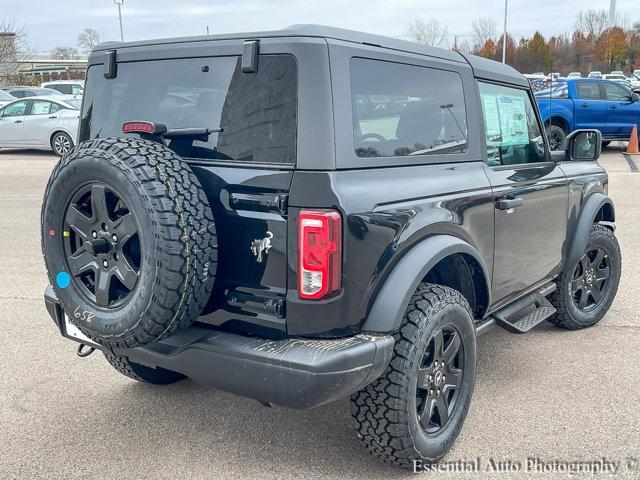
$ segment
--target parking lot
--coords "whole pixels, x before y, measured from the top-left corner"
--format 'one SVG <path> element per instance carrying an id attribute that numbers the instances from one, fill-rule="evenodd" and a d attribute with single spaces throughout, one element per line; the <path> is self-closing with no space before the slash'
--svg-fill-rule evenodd
<path id="1" fill-rule="evenodd" d="M 413 476 L 372 459 L 361 447 L 350 424 L 348 399 L 307 412 L 263 407 L 256 402 L 185 381 L 165 387 L 139 384 L 119 374 L 97 353 L 83 360 L 75 355 L 75 345 L 59 336 L 44 307 L 42 296 L 47 281 L 40 249 L 40 209 L 43 190 L 56 158 L 46 153 L 4 151 L 0 151 L 0 332 L 0 353 L 3 365 L 0 380 L 0 478 L 334 478 L 393 479 Z M 525 469 L 528 457 L 542 461 L 607 461 L 619 463 L 616 478 L 640 479 L 640 330 L 638 285 L 640 281 L 640 225 L 638 214 L 640 195 L 640 157 L 630 163 L 622 154 L 622 146 L 614 143 L 600 159 L 610 175 L 610 194 L 616 204 L 617 234 L 623 253 L 623 275 L 619 293 L 607 317 L 594 328 L 570 333 L 546 323 L 527 335 L 515 336 L 497 328 L 479 340 L 478 377 L 472 405 L 461 435 L 444 461 L 480 461 L 481 473 L 441 474 L 437 478 L 563 478 L 562 474 L 515 471 Z M 503 463 L 509 471 L 498 475 L 487 472 L 491 460 Z"/>

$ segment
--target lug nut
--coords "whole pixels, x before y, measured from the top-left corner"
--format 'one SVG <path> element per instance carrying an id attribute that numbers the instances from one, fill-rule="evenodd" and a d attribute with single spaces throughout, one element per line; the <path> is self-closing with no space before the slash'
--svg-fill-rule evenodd
<path id="1" fill-rule="evenodd" d="M 437 395 L 439 396 L 441 392 L 439 388 L 437 391 Z"/>
<path id="2" fill-rule="evenodd" d="M 445 364 L 443 361 L 441 364 L 442 369 L 443 367 L 444 369 Z"/>
<path id="3" fill-rule="evenodd" d="M 108 263 L 107 260 L 104 260 L 103 263 L 103 267 L 106 268 L 108 267 Z"/>
<path id="4" fill-rule="evenodd" d="M 429 375 L 428 378 L 429 381 L 432 381 L 432 375 Z"/>
<path id="5" fill-rule="evenodd" d="M 92 231 L 91 236 L 92 234 L 92 238 L 96 239 L 98 235 L 96 231 Z"/>
<path id="6" fill-rule="evenodd" d="M 430 389 L 429 394 L 432 395 L 433 395 L 433 389 Z"/>
<path id="7" fill-rule="evenodd" d="M 118 238 L 116 234 L 113 234 L 112 237 L 113 242 L 117 242 Z"/>

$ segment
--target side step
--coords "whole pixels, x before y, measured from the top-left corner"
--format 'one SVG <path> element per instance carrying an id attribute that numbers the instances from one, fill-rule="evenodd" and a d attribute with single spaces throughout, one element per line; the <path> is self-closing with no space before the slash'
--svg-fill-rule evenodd
<path id="1" fill-rule="evenodd" d="M 546 297 L 555 290 L 555 283 L 550 285 L 517 301 L 492 315 L 495 320 L 497 325 L 512 333 L 522 334 L 527 332 L 556 313 L 556 309 L 549 301 Z"/>

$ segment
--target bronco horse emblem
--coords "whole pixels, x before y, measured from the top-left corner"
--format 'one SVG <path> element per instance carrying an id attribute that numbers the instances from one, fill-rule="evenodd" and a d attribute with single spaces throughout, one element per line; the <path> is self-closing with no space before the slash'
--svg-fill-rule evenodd
<path id="1" fill-rule="evenodd" d="M 251 242 L 251 250 L 253 254 L 256 258 L 258 263 L 262 263 L 263 257 L 263 253 L 267 254 L 269 250 L 272 246 L 271 244 L 271 240 L 273 236 L 272 232 L 268 231 L 266 233 L 266 237 L 262 239 L 256 239 Z"/>

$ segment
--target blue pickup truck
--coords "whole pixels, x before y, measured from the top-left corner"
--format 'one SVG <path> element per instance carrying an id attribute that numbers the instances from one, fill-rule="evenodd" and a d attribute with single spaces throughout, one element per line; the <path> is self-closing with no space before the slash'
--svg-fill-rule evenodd
<path id="1" fill-rule="evenodd" d="M 604 146 L 614 140 L 628 140 L 634 125 L 640 125 L 640 95 L 613 81 L 593 78 L 579 78 L 575 79 L 556 79 L 552 83 L 537 81 L 531 82 L 540 110 L 541 116 L 546 126 L 550 146 L 553 151 L 564 148 L 565 137 L 572 131 L 578 129 L 597 129 L 601 131 Z"/>

